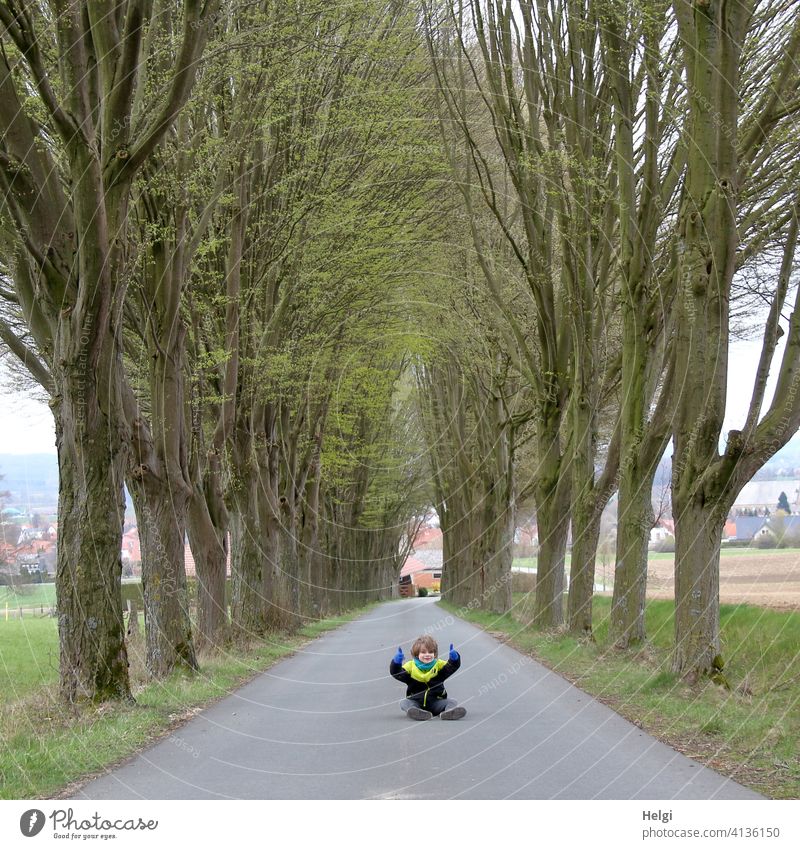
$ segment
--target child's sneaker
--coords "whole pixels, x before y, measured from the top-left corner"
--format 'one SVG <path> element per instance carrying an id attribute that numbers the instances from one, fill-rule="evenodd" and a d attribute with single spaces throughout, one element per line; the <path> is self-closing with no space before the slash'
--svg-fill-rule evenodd
<path id="1" fill-rule="evenodd" d="M 432 714 L 431 712 L 418 707 L 410 707 L 407 711 L 408 717 L 417 720 L 427 720 L 431 718 Z"/>
<path id="2" fill-rule="evenodd" d="M 465 708 L 460 706 L 454 707 L 444 711 L 439 715 L 441 720 L 457 720 L 463 718 L 467 712 Z"/>

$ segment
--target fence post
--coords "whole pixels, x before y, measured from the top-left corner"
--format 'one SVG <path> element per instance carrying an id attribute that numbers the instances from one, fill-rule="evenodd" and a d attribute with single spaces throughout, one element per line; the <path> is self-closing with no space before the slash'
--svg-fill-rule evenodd
<path id="1" fill-rule="evenodd" d="M 134 599 L 128 599 L 127 603 L 128 609 L 128 619 L 127 636 L 130 637 L 139 634 L 139 623 L 137 606 Z"/>

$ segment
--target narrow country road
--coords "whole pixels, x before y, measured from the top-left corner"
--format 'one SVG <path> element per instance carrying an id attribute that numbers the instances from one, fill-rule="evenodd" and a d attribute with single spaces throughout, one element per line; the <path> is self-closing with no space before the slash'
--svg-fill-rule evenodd
<path id="1" fill-rule="evenodd" d="M 111 773 L 85 785 L 75 799 L 451 799 L 757 799 L 758 795 L 676 753 L 548 670 L 423 598 L 388 603 L 320 638 Z M 452 641 L 462 654 L 463 667 L 448 683 L 448 693 L 469 710 L 466 719 L 456 722 L 408 720 L 397 706 L 406 689 L 388 676 L 389 660 L 401 643 L 408 657 L 411 641 L 425 631 L 436 636 L 443 657 Z"/>

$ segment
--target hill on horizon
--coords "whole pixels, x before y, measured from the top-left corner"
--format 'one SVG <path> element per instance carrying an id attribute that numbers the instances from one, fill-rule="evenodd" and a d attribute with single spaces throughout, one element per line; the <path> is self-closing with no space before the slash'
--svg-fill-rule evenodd
<path id="1" fill-rule="evenodd" d="M 34 507 L 58 505 L 58 465 L 56 453 L 42 453 L 20 454 L 0 453 L 0 491 L 8 491 L 11 496 L 6 501 L 7 506 L 13 506 L 19 509 Z M 777 465 L 787 465 L 800 467 L 800 433 L 797 433 L 785 447 L 769 460 L 765 467 L 756 475 L 757 479 L 765 480 L 764 473 L 769 471 L 769 467 Z M 666 470 L 670 464 L 670 459 L 666 456 L 662 461 Z M 129 496 L 126 491 L 126 500 L 130 508 Z"/>
<path id="2" fill-rule="evenodd" d="M 0 491 L 9 491 L 10 497 L 7 501 L 8 505 L 24 510 L 29 507 L 50 506 L 58 503 L 58 463 L 56 454 L 35 453 L 37 454 L 0 454 Z"/>

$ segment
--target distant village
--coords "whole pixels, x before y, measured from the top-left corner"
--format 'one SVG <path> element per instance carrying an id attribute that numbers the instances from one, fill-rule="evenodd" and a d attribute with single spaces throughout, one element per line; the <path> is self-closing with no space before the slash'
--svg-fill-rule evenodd
<path id="1" fill-rule="evenodd" d="M 42 522 L 38 513 L 28 515 L 12 507 L 7 507 L 2 510 L 0 526 L 0 585 L 7 583 L 7 578 L 30 578 L 33 583 L 54 578 L 56 568 L 56 548 L 58 529 L 57 522 Z M 131 521 L 125 525 L 122 541 L 121 557 L 123 578 L 134 579 L 141 577 L 141 550 L 137 525 Z M 187 540 L 185 546 L 185 564 L 187 576 L 196 575 L 194 558 Z M 230 573 L 230 561 L 228 567 Z"/>
<path id="2" fill-rule="evenodd" d="M 782 480 L 753 480 L 744 487 L 730 514 L 723 531 L 723 546 L 790 547 L 800 547 L 800 478 Z M 434 518 L 421 527 L 412 544 L 410 553 L 401 570 L 400 587 L 402 595 L 417 594 L 420 589 L 430 592 L 439 592 L 443 567 L 442 532 Z M 664 505 L 659 503 L 654 491 L 655 524 L 650 534 L 650 550 L 666 552 L 674 551 L 675 524 Z M 513 555 L 516 561 L 535 556 L 538 545 L 538 531 L 534 515 L 522 523 L 515 530 Z M 600 557 L 604 549 L 612 551 L 616 536 L 616 499 L 613 499 L 602 516 Z"/>
<path id="3" fill-rule="evenodd" d="M 744 487 L 725 525 L 723 536 L 723 546 L 800 547 L 800 478 L 777 480 L 753 480 Z M 25 511 L 6 503 L 0 510 L 0 584 L 48 581 L 55 576 L 58 522 L 50 520 L 53 508 L 42 508 Z M 416 593 L 421 587 L 433 593 L 440 590 L 443 565 L 442 534 L 434 513 L 420 528 L 410 546 L 410 552 L 400 572 L 400 589 L 403 594 Z M 121 552 L 123 579 L 138 579 L 141 574 L 141 551 L 137 525 L 133 519 L 125 523 Z M 656 522 L 650 534 L 650 548 L 657 551 L 674 551 L 674 522 L 663 505 L 657 504 L 654 496 Z M 535 516 L 521 516 L 514 537 L 514 558 L 534 557 L 538 546 L 538 533 Z M 612 501 L 604 513 L 601 528 L 601 542 L 613 543 L 616 532 L 616 502 Z M 194 558 L 187 540 L 185 547 L 186 572 L 189 577 L 196 575 Z"/>

